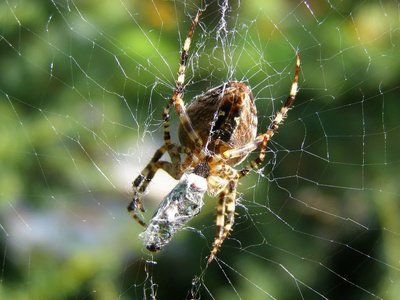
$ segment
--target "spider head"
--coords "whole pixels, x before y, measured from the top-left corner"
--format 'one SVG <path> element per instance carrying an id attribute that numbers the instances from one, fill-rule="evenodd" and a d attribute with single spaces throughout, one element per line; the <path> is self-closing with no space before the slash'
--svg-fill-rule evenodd
<path id="1" fill-rule="evenodd" d="M 199 163 L 194 169 L 194 174 L 195 174 L 204 178 L 207 178 L 210 174 L 210 168 L 207 162 L 203 162 L 205 163 Z"/>

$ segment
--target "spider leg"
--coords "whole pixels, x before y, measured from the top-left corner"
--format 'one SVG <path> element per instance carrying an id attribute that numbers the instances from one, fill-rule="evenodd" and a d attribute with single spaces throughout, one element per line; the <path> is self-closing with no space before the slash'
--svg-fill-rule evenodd
<path id="1" fill-rule="evenodd" d="M 223 233 L 225 221 L 226 205 L 226 200 L 225 202 L 227 192 L 227 188 L 225 188 L 219 195 L 219 200 L 217 208 L 216 226 L 216 230 L 215 241 L 221 237 Z M 214 242 L 213 246 L 216 243 Z"/>
<path id="2" fill-rule="evenodd" d="M 192 24 L 185 41 L 183 48 L 182 48 L 180 64 L 178 72 L 178 77 L 175 89 L 174 94 L 167 106 L 164 110 L 163 114 L 164 126 L 164 138 L 166 145 L 172 144 L 171 143 L 169 128 L 169 111 L 172 106 L 175 105 L 180 121 L 188 134 L 191 140 L 198 146 L 202 146 L 202 140 L 194 129 L 192 123 L 189 118 L 186 112 L 184 102 L 182 99 L 183 90 L 183 86 L 185 78 L 185 73 L 188 56 L 188 51 L 189 51 L 193 33 L 195 28 L 197 24 L 202 11 L 199 10 Z"/>
<path id="3" fill-rule="evenodd" d="M 166 145 L 161 146 L 154 154 L 152 158 L 145 168 L 141 172 L 137 178 L 133 182 L 133 186 L 134 194 L 133 198 L 131 202 L 128 206 L 127 209 L 131 215 L 137 222 L 143 226 L 147 226 L 144 222 L 136 213 L 136 208 L 139 208 L 143 213 L 145 210 L 141 203 L 139 199 L 141 195 L 145 192 L 148 185 L 151 180 L 154 176 L 157 170 L 158 170 L 157 163 L 162 156 L 167 150 Z"/>
<path id="4" fill-rule="evenodd" d="M 144 212 L 145 210 L 140 200 L 141 195 L 146 191 L 148 185 L 153 178 L 155 174 L 159 169 L 162 169 L 172 176 L 173 178 L 178 179 L 180 172 L 180 157 L 179 153 L 183 153 L 190 154 L 190 149 L 172 144 L 168 146 L 164 145 L 157 150 L 150 161 L 147 165 L 133 182 L 133 186 L 134 194 L 133 198 L 127 209 L 131 215 L 137 222 L 143 226 L 146 226 L 145 222 L 137 215 L 136 211 L 137 207 L 140 211 Z M 172 163 L 165 161 L 160 161 L 160 159 L 167 150 L 170 153 Z"/>
<path id="5" fill-rule="evenodd" d="M 201 14 L 201 10 L 199 10 L 192 24 L 182 49 L 180 66 L 174 94 L 164 110 L 163 114 L 164 140 L 165 144 L 156 151 L 151 160 L 138 177 L 133 182 L 134 195 L 133 199 L 127 208 L 134 219 L 144 226 L 146 225 L 145 223 L 135 212 L 137 208 L 144 212 L 144 208 L 139 199 L 141 195 L 145 192 L 149 183 L 160 168 L 168 172 L 173 178 L 178 179 L 181 173 L 181 167 L 180 152 L 191 156 L 191 151 L 188 147 L 178 146 L 171 143 L 169 124 L 169 113 L 171 106 L 175 104 L 175 106 L 182 124 L 190 137 L 198 146 L 202 146 L 202 141 L 195 130 L 194 130 L 191 122 L 185 110 L 184 103 L 182 99 L 182 93 L 185 76 L 185 72 L 189 49 L 193 33 Z M 172 163 L 159 160 L 167 150 L 171 158 Z"/>
<path id="6" fill-rule="evenodd" d="M 260 153 L 258 157 L 254 160 L 250 161 L 250 163 L 241 170 L 238 172 L 239 178 L 241 178 L 245 176 L 253 169 L 257 168 L 259 164 L 260 164 L 264 161 L 267 144 L 270 138 L 269 139 L 267 135 L 263 135 L 264 138 L 263 139 Z"/>
<path id="7" fill-rule="evenodd" d="M 207 262 L 209 265 L 215 257 L 218 250 L 229 233 L 232 229 L 234 222 L 234 218 L 236 202 L 235 200 L 236 196 L 237 178 L 230 181 L 227 188 L 221 192 L 219 196 L 219 200 L 217 212 L 216 227 L 216 236 L 213 245 L 213 249 Z M 226 215 L 224 214 L 226 209 Z"/>
<path id="8" fill-rule="evenodd" d="M 261 146 L 261 151 L 259 157 L 255 160 L 251 161 L 250 164 L 243 169 L 239 173 L 241 177 L 245 176 L 250 170 L 257 167 L 263 160 L 265 155 L 266 145 L 267 143 L 273 136 L 286 117 L 289 110 L 296 97 L 298 85 L 298 78 L 300 66 L 300 55 L 297 53 L 296 68 L 294 79 L 291 88 L 290 93 L 285 103 L 280 110 L 271 121 L 266 133 L 257 136 L 255 140 L 238 148 L 233 149 L 225 151 L 222 155 L 226 159 L 237 157 L 243 155 L 243 153 L 247 154 L 253 151 L 257 148 Z"/>

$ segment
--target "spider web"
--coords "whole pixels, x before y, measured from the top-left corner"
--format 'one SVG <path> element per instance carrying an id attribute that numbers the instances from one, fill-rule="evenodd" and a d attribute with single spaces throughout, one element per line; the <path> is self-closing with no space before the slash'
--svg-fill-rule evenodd
<path id="1" fill-rule="evenodd" d="M 0 5 L 0 175 L 0 299 L 7 299 L 267 299 L 396 299 L 400 291 L 400 208 L 399 172 L 400 162 L 400 129 L 398 96 L 400 86 L 399 1 L 207 1 L 45 1 L 1 0 Z M 138 236 L 142 229 L 125 210 L 132 196 L 131 183 L 162 143 L 162 111 L 172 94 L 178 70 L 180 50 L 197 9 L 207 7 L 194 34 L 187 71 L 184 99 L 187 103 L 196 95 L 228 80 L 240 80 L 252 86 L 258 111 L 260 133 L 266 130 L 272 114 L 286 101 L 294 75 L 296 51 L 301 53 L 299 90 L 293 109 L 270 143 L 264 165 L 240 181 L 234 229 L 210 265 L 205 264 L 213 243 L 216 199 L 208 197 L 200 215 L 175 237 L 165 250 L 153 256 L 143 248 Z M 148 221 L 161 200 L 176 182 L 160 171 L 150 185 L 144 201 Z M 172 140 L 177 141 L 177 115 L 172 111 Z"/>

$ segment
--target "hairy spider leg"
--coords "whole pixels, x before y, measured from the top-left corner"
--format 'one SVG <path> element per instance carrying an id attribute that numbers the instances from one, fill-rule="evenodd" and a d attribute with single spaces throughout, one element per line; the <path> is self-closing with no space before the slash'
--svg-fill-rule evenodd
<path id="1" fill-rule="evenodd" d="M 139 208 L 143 213 L 145 210 L 139 199 L 141 195 L 145 192 L 150 182 L 153 178 L 156 172 L 160 169 L 162 169 L 175 179 L 179 179 L 180 175 L 180 172 L 178 172 L 172 163 L 165 161 L 158 161 L 166 151 L 167 153 L 169 147 L 167 145 L 163 145 L 157 150 L 150 161 L 147 165 L 141 172 L 138 177 L 134 180 L 133 185 L 134 194 L 133 199 L 129 205 L 128 205 L 127 209 L 131 215 L 137 222 L 143 226 L 146 226 L 145 222 L 136 214 L 135 209 Z M 190 155 L 191 151 L 189 148 L 175 145 L 176 144 L 171 144 L 172 150 L 170 151 L 176 154 L 170 157 L 178 156 L 178 158 L 180 153 Z"/>
<path id="2" fill-rule="evenodd" d="M 193 33 L 202 12 L 203 11 L 199 10 L 196 15 L 185 41 L 182 49 L 181 56 L 180 64 L 178 72 L 178 77 L 175 89 L 174 94 L 170 101 L 164 110 L 163 116 L 164 124 L 164 140 L 167 145 L 171 144 L 169 125 L 169 110 L 175 103 L 175 107 L 182 125 L 185 129 L 189 136 L 192 141 L 195 142 L 196 146 L 202 146 L 202 140 L 194 129 L 191 121 L 186 112 L 184 102 L 182 98 L 184 79 L 185 81 L 185 73 L 188 56 L 188 51 L 189 51 Z"/>
<path id="3" fill-rule="evenodd" d="M 222 236 L 224 227 L 225 219 L 226 202 L 225 199 L 227 193 L 228 191 L 226 186 L 224 190 L 220 192 L 219 197 L 219 201 L 217 207 L 216 229 L 216 238 Z"/>
<path id="4" fill-rule="evenodd" d="M 144 227 L 147 224 L 140 218 L 136 212 L 136 208 L 143 212 L 146 211 L 140 201 L 140 197 L 146 190 L 150 182 L 153 178 L 155 174 L 159 169 L 163 169 L 175 179 L 179 179 L 182 173 L 180 154 L 182 153 L 191 156 L 191 149 L 171 143 L 169 124 L 169 110 L 174 103 L 182 124 L 190 137 L 197 145 L 202 146 L 202 141 L 194 129 L 188 116 L 185 110 L 182 98 L 182 93 L 185 76 L 186 63 L 193 33 L 201 14 L 201 10 L 199 10 L 192 24 L 182 49 L 180 66 L 178 72 L 178 77 L 174 94 L 163 113 L 164 139 L 165 144 L 157 150 L 148 164 L 134 181 L 133 184 L 134 195 L 132 200 L 127 209 L 133 218 Z M 171 162 L 159 161 L 165 152 L 168 152 L 171 158 Z"/>
<path id="5" fill-rule="evenodd" d="M 167 146 L 164 145 L 157 150 L 150 161 L 147 165 L 141 172 L 137 178 L 133 182 L 133 187 L 134 193 L 133 198 L 129 205 L 128 205 L 127 209 L 131 215 L 137 222 L 143 226 L 146 226 L 145 222 L 138 216 L 136 212 L 136 208 L 139 208 L 143 213 L 145 210 L 139 199 L 141 195 L 145 192 L 149 183 L 154 176 L 157 171 L 160 167 L 160 162 L 159 160 L 167 150 Z M 164 164 L 164 168 L 169 169 L 169 166 L 165 165 Z"/>
<path id="6" fill-rule="evenodd" d="M 162 169 L 175 179 L 179 179 L 181 173 L 174 168 L 174 164 L 166 161 L 160 161 L 160 159 L 163 155 L 163 154 L 169 150 L 169 148 L 174 148 L 168 152 L 172 152 L 176 155 L 171 155 L 171 158 L 175 156 L 179 157 L 179 153 L 183 153 L 188 155 L 192 152 L 189 148 L 175 145 L 176 144 L 171 144 L 170 147 L 166 145 L 161 146 L 155 153 L 150 161 L 147 165 L 141 172 L 138 177 L 134 180 L 133 185 L 134 194 L 131 202 L 128 206 L 127 209 L 131 215 L 137 222 L 143 226 L 146 226 L 146 223 L 138 216 L 136 212 L 136 208 L 140 209 L 143 213 L 145 210 L 143 206 L 140 201 L 140 197 L 146 190 L 150 182 L 153 178 L 156 172 L 160 169 Z"/>
<path id="7" fill-rule="evenodd" d="M 206 264 L 210 264 L 215 257 L 218 250 L 233 227 L 236 202 L 236 190 L 238 181 L 237 172 L 233 169 L 231 170 L 234 171 L 234 179 L 230 181 L 227 187 L 220 195 L 219 200 L 217 212 L 216 226 L 217 230 L 215 239 L 213 244 L 213 248 Z M 224 213 L 226 209 L 226 214 Z M 223 200 L 220 199 L 223 198 Z"/>
<path id="8" fill-rule="evenodd" d="M 300 55 L 297 54 L 295 77 L 294 78 L 289 96 L 284 105 L 272 120 L 266 133 L 260 135 L 253 141 L 239 148 L 225 151 L 222 155 L 226 160 L 232 158 L 240 156 L 244 153 L 249 153 L 261 146 L 261 150 L 259 155 L 256 159 L 251 161 L 248 165 L 238 172 L 232 168 L 226 165 L 223 173 L 226 177 L 230 178 L 229 187 L 222 191 L 219 197 L 219 201 L 217 210 L 216 229 L 216 236 L 213 245 L 213 249 L 207 263 L 210 264 L 215 257 L 218 250 L 233 227 L 234 221 L 236 189 L 238 180 L 246 175 L 264 161 L 267 144 L 286 117 L 287 113 L 295 99 L 297 93 L 298 77 L 300 66 Z"/>
<path id="9" fill-rule="evenodd" d="M 216 228 L 216 233 L 213 245 L 213 249 L 207 263 L 209 264 L 214 258 L 216 254 L 218 248 L 217 244 L 222 244 L 221 240 L 223 235 L 225 223 L 226 205 L 226 196 L 228 193 L 228 188 L 226 187 L 221 191 L 219 195 L 219 201 L 217 207 Z"/>
<path id="10" fill-rule="evenodd" d="M 290 93 L 285 103 L 280 110 L 271 121 L 270 125 L 265 133 L 257 136 L 255 140 L 241 147 L 234 149 L 225 151 L 222 155 L 226 159 L 228 159 L 242 155 L 245 153 L 249 153 L 253 151 L 257 148 L 261 146 L 261 151 L 258 158 L 252 161 L 244 168 L 239 172 L 239 178 L 240 178 L 248 174 L 250 170 L 257 167 L 263 160 L 265 155 L 266 147 L 267 143 L 273 136 L 286 117 L 289 110 L 296 97 L 298 85 L 298 78 L 300 67 L 300 54 L 297 54 L 296 65 L 296 69 L 294 79 L 291 88 Z"/>

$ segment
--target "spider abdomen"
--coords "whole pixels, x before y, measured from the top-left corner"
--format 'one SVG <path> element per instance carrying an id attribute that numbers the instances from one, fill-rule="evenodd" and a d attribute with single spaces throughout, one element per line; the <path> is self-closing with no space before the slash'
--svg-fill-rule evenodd
<path id="1" fill-rule="evenodd" d="M 254 140 L 257 133 L 257 112 L 252 93 L 250 87 L 243 83 L 235 81 L 231 81 L 211 89 L 200 95 L 194 98 L 193 102 L 187 107 L 187 113 L 191 121 L 194 128 L 202 140 L 205 148 L 215 154 L 220 154 L 227 150 L 240 147 Z M 179 139 L 181 144 L 195 150 L 195 145 L 181 124 L 179 127 Z M 232 166 L 241 162 L 248 154 L 246 154 L 230 159 L 227 163 Z"/>

